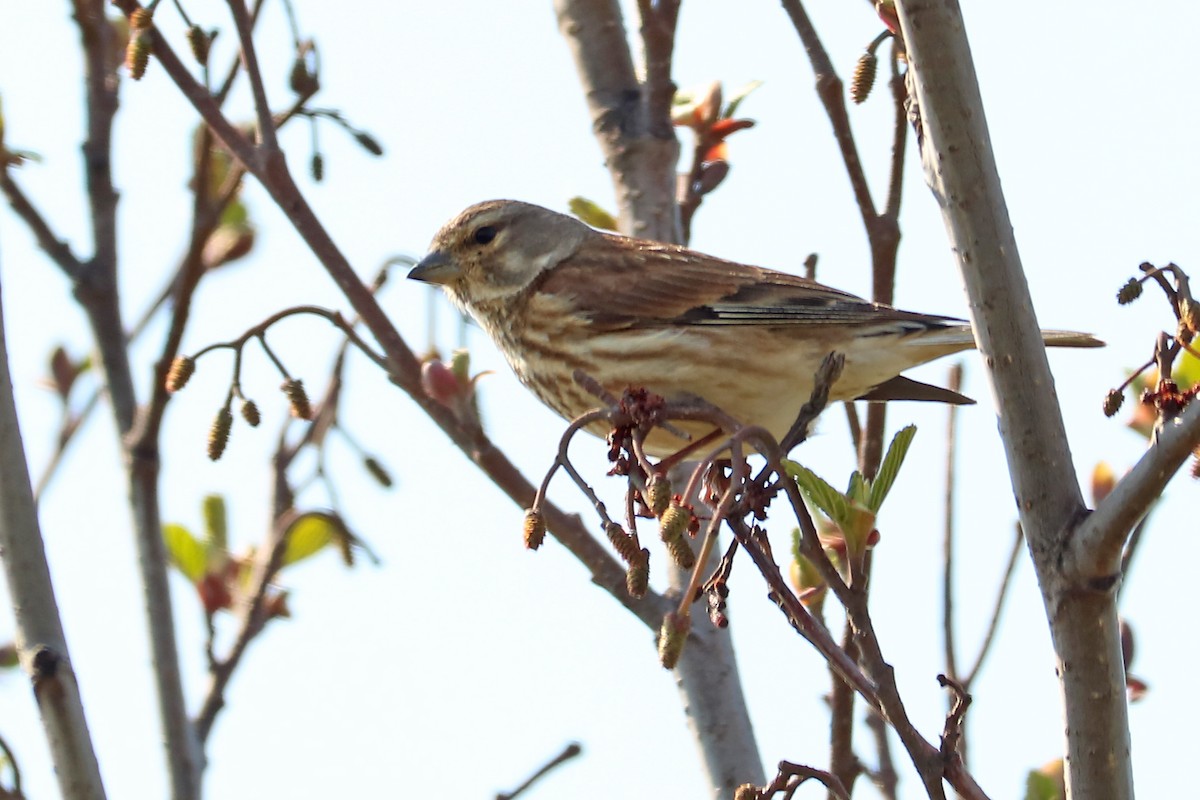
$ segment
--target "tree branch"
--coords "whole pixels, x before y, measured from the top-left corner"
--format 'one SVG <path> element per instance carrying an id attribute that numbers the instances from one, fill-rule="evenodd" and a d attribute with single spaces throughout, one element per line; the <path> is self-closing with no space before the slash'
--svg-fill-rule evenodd
<path id="1" fill-rule="evenodd" d="M 1081 580 L 1095 580 L 1114 575 L 1120 568 L 1122 549 L 1132 529 L 1161 495 L 1166 485 L 1200 443 L 1200 401 L 1193 400 L 1180 416 L 1167 422 L 1159 429 L 1151 446 L 1138 462 L 1115 486 L 1112 491 L 1078 527 L 1067 544 L 1063 569 Z"/>
<path id="2" fill-rule="evenodd" d="M 117 74 L 111 69 L 115 35 L 105 16 L 105 3 L 100 0 L 75 0 L 76 17 L 83 39 L 86 90 L 87 134 L 83 147 L 94 252 L 75 282 L 75 294 L 88 317 L 118 431 L 122 437 L 133 428 L 137 406 L 117 286 L 117 195 L 112 182 L 112 123 L 117 107 Z M 158 504 L 158 454 L 132 450 L 123 442 L 122 448 L 129 458 L 128 473 L 131 511 L 162 725 L 164 733 L 163 745 L 174 799 L 191 800 L 199 795 L 200 757 L 183 698 Z"/>
<path id="3" fill-rule="evenodd" d="M 647 88 L 636 77 L 619 3 L 615 0 L 554 0 L 561 31 L 571 48 L 592 116 L 593 129 L 613 179 L 618 204 L 620 228 L 624 233 L 665 242 L 680 242 L 681 230 L 675 195 L 675 167 L 680 149 L 668 116 L 664 125 L 660 115 L 669 111 L 669 103 L 663 108 L 661 99 L 669 79 L 669 57 L 664 58 L 660 44 L 673 40 L 674 16 L 665 12 L 678 6 L 674 0 L 654 4 L 663 8 L 654 12 L 656 40 L 647 40 L 647 56 L 653 56 L 654 82 L 649 88 L 654 97 L 647 98 Z"/>
<path id="4" fill-rule="evenodd" d="M 16 623 L 16 644 L 21 663 L 32 682 L 34 694 L 41 715 L 62 796 L 74 800 L 103 800 L 105 793 L 59 615 L 38 522 L 14 400 L 3 323 L 3 314 L 0 308 L 0 546 Z"/>
<path id="5" fill-rule="evenodd" d="M 897 5 L 909 60 L 910 98 L 916 105 L 926 180 L 939 202 L 968 293 L 976 337 L 999 408 L 999 424 L 1021 520 L 1042 589 L 1057 654 L 1066 714 L 1068 785 L 1072 797 L 1133 798 L 1127 712 L 1113 586 L 1082 585 L 1059 570 L 1059 558 L 1069 533 L 1085 512 L 1046 355 L 1003 196 L 960 9 L 954 0 L 898 0 Z"/>
<path id="6" fill-rule="evenodd" d="M 12 209 L 32 232 L 39 246 L 68 277 L 75 279 L 79 276 L 83 268 L 83 263 L 73 253 L 69 244 L 57 237 L 50 225 L 12 178 L 10 164 L 0 164 L 0 189 L 6 196 Z"/>

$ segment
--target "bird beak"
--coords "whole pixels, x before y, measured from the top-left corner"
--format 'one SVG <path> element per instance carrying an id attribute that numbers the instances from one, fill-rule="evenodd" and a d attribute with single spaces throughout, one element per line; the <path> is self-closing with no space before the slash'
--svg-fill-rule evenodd
<path id="1" fill-rule="evenodd" d="M 435 250 L 423 258 L 408 274 L 408 278 L 424 282 L 442 285 L 447 285 L 461 276 L 461 270 L 458 264 L 442 252 Z"/>

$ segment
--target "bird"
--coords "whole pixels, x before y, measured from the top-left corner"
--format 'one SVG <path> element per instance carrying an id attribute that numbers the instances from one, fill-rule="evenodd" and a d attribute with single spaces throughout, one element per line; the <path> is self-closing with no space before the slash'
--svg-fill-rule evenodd
<path id="1" fill-rule="evenodd" d="M 630 388 L 642 388 L 672 401 L 703 399 L 745 425 L 762 426 L 778 440 L 788 432 L 814 388 L 814 372 L 830 352 L 843 354 L 843 372 L 830 388 L 828 400 L 921 400 L 963 404 L 975 402 L 961 394 L 901 376 L 903 370 L 976 346 L 971 328 L 963 319 L 898 310 L 792 274 L 726 260 L 680 246 L 602 232 L 573 217 L 516 200 L 493 200 L 474 204 L 446 223 L 434 236 L 428 252 L 409 272 L 408 278 L 440 286 L 454 304 L 474 318 L 502 353 L 518 379 L 549 407 L 568 420 L 604 404 L 574 376 L 586 374 L 616 398 Z M 713 429 L 707 424 L 678 423 L 673 430 L 658 426 L 645 438 L 644 451 L 654 456 L 668 456 L 688 444 L 681 434 L 699 438 Z M 1087 333 L 1049 330 L 1041 332 L 1048 346 L 1095 347 L 1104 344 Z M 603 438 L 611 429 L 600 421 L 587 429 Z"/>

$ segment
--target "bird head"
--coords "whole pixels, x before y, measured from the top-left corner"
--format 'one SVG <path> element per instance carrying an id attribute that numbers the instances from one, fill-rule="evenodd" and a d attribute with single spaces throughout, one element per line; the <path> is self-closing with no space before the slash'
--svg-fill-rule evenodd
<path id="1" fill-rule="evenodd" d="M 441 228 L 433 238 L 429 252 L 409 273 L 408 278 L 441 285 L 456 303 L 469 309 L 477 304 L 507 298 L 527 288 L 542 273 L 574 254 L 589 236 L 598 234 L 576 219 L 530 204 L 509 200 L 493 200 L 471 206 Z"/>

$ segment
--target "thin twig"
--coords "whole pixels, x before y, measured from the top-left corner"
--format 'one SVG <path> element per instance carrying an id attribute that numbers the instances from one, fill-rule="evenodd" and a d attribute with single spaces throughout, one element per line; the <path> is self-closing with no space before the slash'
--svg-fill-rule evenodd
<path id="1" fill-rule="evenodd" d="M 265 348 L 264 336 L 268 329 L 278 322 L 291 316 L 305 314 L 317 316 L 325 319 L 344 333 L 349 341 L 378 366 L 386 369 L 387 359 L 372 348 L 354 331 L 353 327 L 339 312 L 317 306 L 303 305 L 282 310 L 271 315 L 233 340 L 209 344 L 192 355 L 195 360 L 210 352 L 219 349 L 241 350 L 251 338 L 259 338 Z M 286 372 L 268 348 L 268 353 L 282 372 Z"/>
<path id="2" fill-rule="evenodd" d="M 947 673 L 953 678 L 958 677 L 954 622 L 954 532 L 955 462 L 957 443 L 957 405 L 950 404 L 948 408 L 945 462 L 945 484 L 943 508 L 943 549 L 942 610 L 944 658 Z M 958 392 L 961 388 L 963 370 L 960 362 L 950 368 L 948 384 L 951 391 Z"/>
<path id="3" fill-rule="evenodd" d="M 554 769 L 566 762 L 582 754 L 582 745 L 573 742 L 566 746 L 563 751 L 549 761 L 535 772 L 525 781 L 511 792 L 498 794 L 495 800 L 513 800 L 529 788 L 536 782 Z"/>
<path id="4" fill-rule="evenodd" d="M 885 800 L 896 800 L 897 794 L 898 777 L 892 758 L 886 721 L 878 710 L 868 708 L 866 716 L 866 723 L 874 738 L 878 764 L 877 768 L 868 771 L 868 775 Z"/>
<path id="5" fill-rule="evenodd" d="M 767 800 L 776 794 L 783 793 L 785 800 L 792 797 L 799 786 L 810 779 L 816 780 L 825 786 L 831 796 L 837 800 L 849 800 L 850 796 L 846 788 L 836 776 L 826 771 L 782 760 L 778 765 L 776 777 L 758 793 L 758 797 L 763 800 Z"/>
<path id="6" fill-rule="evenodd" d="M 279 155 L 279 147 L 275 127 L 258 63 L 253 36 L 254 23 L 246 7 L 244 0 L 227 0 L 238 35 L 242 61 L 244 70 L 250 83 L 256 114 L 258 118 L 258 134 L 261 148 L 266 157 L 273 159 Z"/>
<path id="7" fill-rule="evenodd" d="M 1131 534 L 1122 555 L 1120 570 L 1122 580 L 1118 588 L 1118 601 L 1128 583 L 1129 572 L 1143 536 L 1146 527 L 1156 505 L 1152 505 L 1145 515 L 1138 522 Z"/>
<path id="8" fill-rule="evenodd" d="M 942 737 L 941 750 L 943 758 L 949 762 L 958 759 L 958 751 L 963 732 L 966 712 L 972 700 L 970 695 L 966 688 L 951 678 L 944 675 L 938 675 L 938 682 L 942 687 L 950 689 L 953 697 L 952 707 L 945 720 Z"/>
<path id="9" fill-rule="evenodd" d="M 1008 590 L 1011 585 L 1016 566 L 1018 562 L 1024 539 L 1021 526 L 1017 523 L 1013 542 L 1002 578 L 987 630 L 977 656 L 962 682 L 965 689 L 969 690 L 983 665 L 990 650 L 999 626 L 999 622 Z"/>
<path id="10" fill-rule="evenodd" d="M 854 689 L 832 670 L 831 688 L 829 697 L 830 717 L 830 770 L 849 791 L 853 791 L 855 781 L 862 771 L 862 766 L 854 751 L 853 740 L 854 714 Z M 846 620 L 841 645 L 847 656 L 856 661 L 858 656 L 852 625 Z"/>
<path id="11" fill-rule="evenodd" d="M 0 165 L 0 189 L 6 196 L 12 209 L 33 234 L 39 246 L 62 271 L 70 278 L 77 279 L 84 268 L 83 262 L 73 253 L 69 244 L 57 236 L 45 218 L 37 209 L 13 179 L 10 165 Z"/>
<path id="12" fill-rule="evenodd" d="M 0 735 L 0 749 L 11 770 L 13 778 L 11 789 L 8 793 L 15 800 L 23 800 L 20 769 L 16 758 L 11 749 L 4 738 Z"/>
<path id="13" fill-rule="evenodd" d="M 209 673 L 210 683 L 195 720 L 196 736 L 201 743 L 206 742 L 218 713 L 225 705 L 225 689 L 247 648 L 261 630 L 266 621 L 265 606 L 271 582 L 281 567 L 291 529 L 301 516 L 295 512 L 289 512 L 277 519 L 268 546 L 263 549 L 255 563 L 250 583 L 254 588 L 241 616 L 238 634 L 228 654 L 213 665 Z"/>

